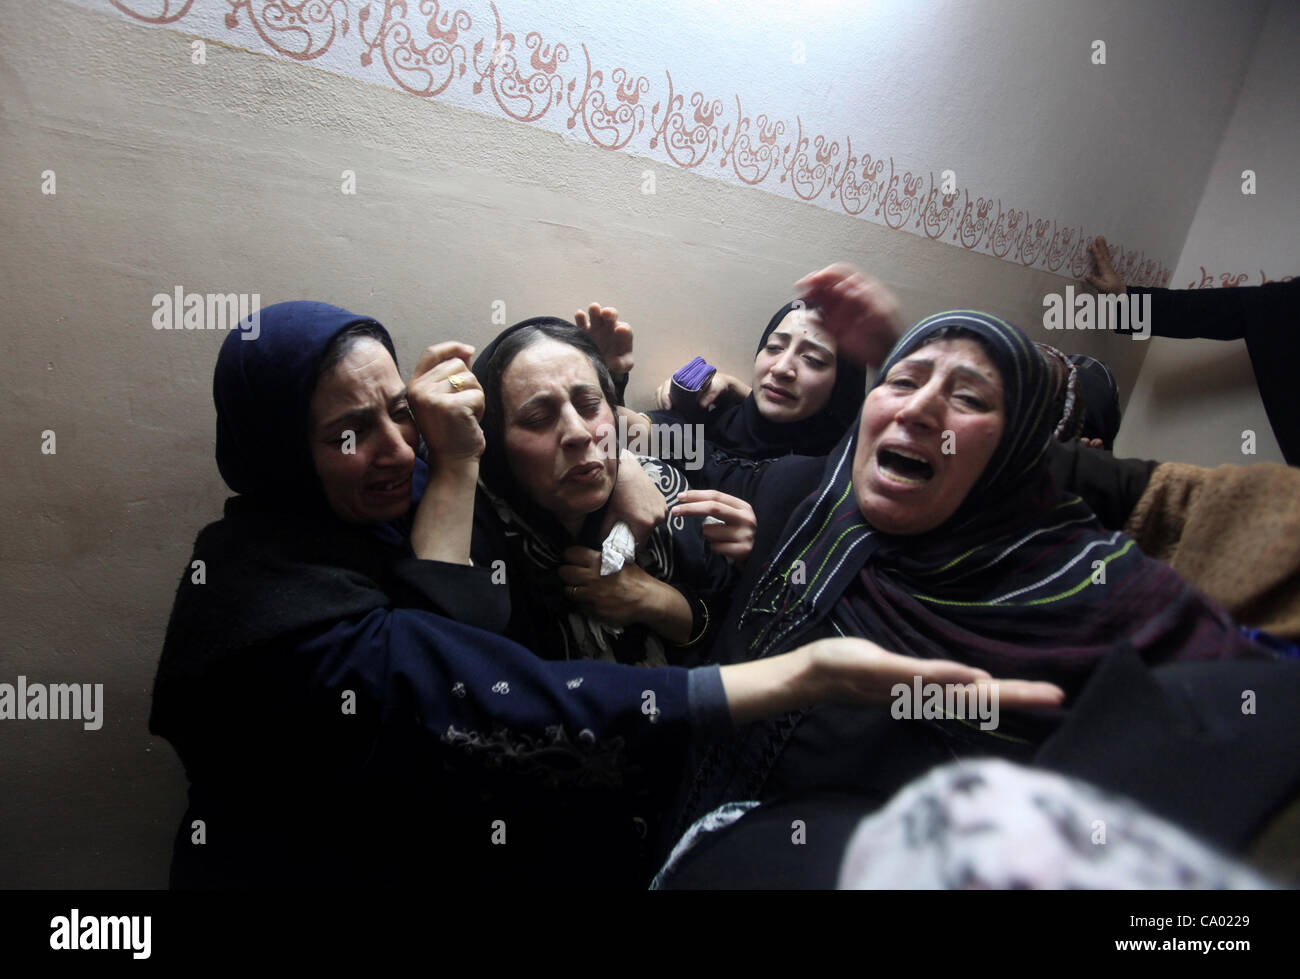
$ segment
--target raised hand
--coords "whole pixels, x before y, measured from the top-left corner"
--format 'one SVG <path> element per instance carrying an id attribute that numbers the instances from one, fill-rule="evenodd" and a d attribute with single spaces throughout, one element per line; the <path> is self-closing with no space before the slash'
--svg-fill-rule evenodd
<path id="1" fill-rule="evenodd" d="M 484 393 L 469 366 L 475 348 L 454 340 L 426 347 L 408 383 L 408 401 L 417 426 L 433 457 L 432 463 L 478 460 L 485 448 L 485 440 L 480 425 L 484 407 Z"/>
<path id="2" fill-rule="evenodd" d="M 1098 236 L 1088 245 L 1088 251 L 1094 262 L 1095 272 L 1085 276 L 1085 281 L 1100 293 L 1122 295 L 1127 294 L 1127 288 L 1123 279 L 1113 267 L 1109 249 L 1104 237 Z"/>
<path id="3" fill-rule="evenodd" d="M 809 274 L 795 283 L 795 288 L 809 307 L 818 311 L 822 326 L 836 338 L 840 355 L 858 365 L 879 366 L 905 329 L 898 300 L 888 288 L 865 275 L 848 263 L 840 262 Z"/>
<path id="4" fill-rule="evenodd" d="M 714 552 L 731 558 L 739 567 L 743 567 L 753 548 L 756 528 L 756 517 L 752 506 L 744 500 L 713 490 L 690 490 L 680 493 L 672 511 L 674 515 L 711 517 L 715 522 L 706 522 L 702 529 L 702 534 Z"/>
<path id="5" fill-rule="evenodd" d="M 600 350 L 607 368 L 616 378 L 629 373 L 634 365 L 633 350 L 633 331 L 629 324 L 618 320 L 617 308 L 603 306 L 593 302 L 586 312 L 580 310 L 575 313 L 575 323 L 589 334 Z"/>
<path id="6" fill-rule="evenodd" d="M 699 402 L 700 407 L 706 411 L 715 403 L 722 407 L 729 403 L 739 403 L 749 396 L 751 389 L 744 382 L 732 375 L 717 371 L 710 380 L 709 385 L 701 395 Z M 672 379 L 670 375 L 655 392 L 655 407 L 661 409 L 672 409 L 671 396 Z"/>

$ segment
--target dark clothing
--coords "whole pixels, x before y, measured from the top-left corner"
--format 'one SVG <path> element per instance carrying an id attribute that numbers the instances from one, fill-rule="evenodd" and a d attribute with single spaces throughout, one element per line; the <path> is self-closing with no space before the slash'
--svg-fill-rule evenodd
<path id="1" fill-rule="evenodd" d="M 1119 431 L 1121 420 L 1118 386 L 1112 373 L 1105 363 L 1089 356 L 1078 354 L 1066 354 L 1066 359 L 1074 368 L 1076 373 L 1077 395 L 1080 403 L 1081 419 L 1079 437 L 1101 439 L 1103 449 L 1112 450 L 1114 440 Z"/>
<path id="2" fill-rule="evenodd" d="M 1044 798 L 1035 802 L 1063 825 L 1096 829 L 1093 819 L 1103 818 L 1113 841 L 1124 820 L 1116 820 L 1128 798 L 1217 847 L 1240 853 L 1300 791 L 1300 771 L 1295 761 L 1300 735 L 1291 706 L 1300 703 L 1300 664 L 1245 660 L 1148 666 L 1125 644 L 1102 663 L 1059 727 L 1035 750 L 996 749 L 985 752 L 1022 761 L 1029 754 L 1032 767 L 1080 778 L 1122 798 L 1070 821 Z M 826 725 L 815 738 L 801 727 L 782 756 L 761 804 L 722 831 L 707 835 L 667 878 L 664 885 L 673 889 L 836 888 L 849 840 L 862 821 L 927 771 L 949 761 L 967 746 L 937 744 L 927 753 L 925 746 L 831 739 Z M 947 828 L 931 796 L 906 837 L 920 847 Z M 1242 709 L 1243 690 L 1265 691 L 1277 708 L 1251 713 Z M 782 794 L 782 776 L 805 762 L 818 767 L 801 778 L 794 794 Z M 843 789 L 849 772 L 855 775 L 854 792 Z M 828 778 L 833 760 L 839 759 L 841 774 Z M 1096 840 L 1083 837 L 1084 859 Z M 792 837 L 795 824 L 801 831 L 798 845 Z M 919 725 L 892 721 L 900 729 Z"/>
<path id="3" fill-rule="evenodd" d="M 1151 334 L 1169 338 L 1245 339 L 1261 398 L 1275 436 L 1288 465 L 1300 465 L 1300 387 L 1295 379 L 1300 358 L 1300 278 L 1288 281 L 1229 288 L 1177 290 L 1129 286 L 1128 292 L 1133 298 L 1148 293 L 1151 297 Z"/>
<path id="4" fill-rule="evenodd" d="M 888 708 L 819 707 L 747 726 L 729 743 L 699 752 L 684 787 L 677 830 L 726 801 L 799 797 L 806 793 L 849 792 L 877 805 L 926 769 L 953 758 L 988 755 L 1028 763 L 1088 696 L 1100 668 L 1122 647 L 1148 669 L 1177 660 L 1243 659 L 1285 671 L 1265 650 L 1246 641 L 1225 614 L 1160 563 L 1147 558 L 1121 533 L 1105 531 L 1079 499 L 1062 498 L 1042 461 L 1055 419 L 1048 407 L 1054 394 L 1046 364 L 1020 332 L 992 317 L 960 312 L 925 320 L 899 342 L 880 374 L 920 345 L 927 335 L 957 320 L 984 339 L 1003 378 L 1007 422 L 999 448 L 957 512 L 933 532 L 907 537 L 886 536 L 865 523 L 850 482 L 857 428 L 825 461 L 778 459 L 760 476 L 753 502 L 759 521 L 756 545 L 715 649 L 721 663 L 781 654 L 814 640 L 841 635 L 870 639 L 887 650 L 927 658 L 952 659 L 987 670 L 993 677 L 1050 681 L 1067 692 L 1065 707 L 1003 712 L 998 728 L 985 731 L 968 718 L 899 721 Z M 1278 794 L 1295 788 L 1300 766 L 1284 766 L 1264 803 L 1213 822 L 1223 837 L 1263 818 Z M 1236 752 L 1259 751 L 1263 726 L 1233 728 L 1233 747 L 1205 760 L 1210 781 Z M 1231 663 L 1218 672 L 1228 690 L 1240 671 Z M 1285 690 L 1293 674 L 1278 673 Z"/>
<path id="5" fill-rule="evenodd" d="M 1117 459 L 1108 451 L 1083 445 L 1078 440 L 1064 443 L 1054 441 L 1048 445 L 1046 461 L 1055 483 L 1063 492 L 1078 494 L 1095 514 L 1103 527 L 1115 530 L 1122 529 L 1141 498 L 1159 462 L 1153 460 Z"/>
<path id="6" fill-rule="evenodd" d="M 505 634 L 525 644 L 541 657 L 560 660 L 596 658 L 638 666 L 694 662 L 711 640 L 711 633 L 736 575 L 725 559 L 713 553 L 702 534 L 703 518 L 669 517 L 637 550 L 635 562 L 651 576 L 672 586 L 685 598 L 693 613 L 689 648 L 669 642 L 646 624 L 629 624 L 618 630 L 585 614 L 568 596 L 558 572 L 565 549 L 576 545 L 600 552 L 604 543 L 602 531 L 613 497 L 612 492 L 600 509 L 587 514 L 575 538 L 556 517 L 533 500 L 514 477 L 505 443 L 504 375 L 521 348 L 512 344 L 536 342 L 520 331 L 531 330 L 548 339 L 567 344 L 589 357 L 612 416 L 617 414 L 615 388 L 591 339 L 574 324 L 551 317 L 534 317 L 511 326 L 491 341 L 480 353 L 473 368 L 485 394 L 484 431 L 486 441 L 476 503 L 472 553 L 475 563 L 505 571 L 513 611 Z M 679 474 L 650 457 L 637 458 L 670 507 L 687 484 Z"/>
<path id="7" fill-rule="evenodd" d="M 837 356 L 835 381 L 825 406 L 809 417 L 797 422 L 773 422 L 763 416 L 752 393 L 739 404 L 715 407 L 703 421 L 707 457 L 711 465 L 728 465 L 731 461 L 768 460 L 791 454 L 821 456 L 834 447 L 854 420 L 863 400 L 866 376 L 862 367 Z M 763 350 L 772 334 L 792 312 L 805 308 L 800 301 L 784 304 L 772 317 L 761 335 L 756 354 Z M 646 414 L 657 424 L 685 425 L 689 421 L 682 414 L 669 410 L 654 410 Z M 709 479 L 709 471 L 686 473 L 693 487 L 718 489 Z M 681 460 L 665 459 L 679 468 Z"/>
<path id="8" fill-rule="evenodd" d="M 649 874 L 647 825 L 614 818 L 660 798 L 690 735 L 710 736 L 730 724 L 718 670 L 632 669 L 605 663 L 555 664 L 496 634 L 510 618 L 508 591 L 492 582 L 492 570 L 417 559 L 409 543 L 410 516 L 368 527 L 344 522 L 328 506 L 306 448 L 311 394 L 320 365 L 334 338 L 351 324 L 368 323 L 391 353 L 389 336 L 372 320 L 320 303 L 282 303 L 260 311 L 260 337 L 243 330 L 227 335 L 214 373 L 218 467 L 239 495 L 227 501 L 224 517 L 201 531 L 176 595 L 154 686 L 150 730 L 173 743 L 191 780 L 190 805 L 176 837 L 171 880 L 175 887 L 407 885 L 464 887 L 644 884 Z M 425 466 L 413 460 L 412 506 L 423 491 Z"/>
<path id="9" fill-rule="evenodd" d="M 687 672 L 673 669 L 633 671 L 602 663 L 548 663 L 508 640 L 453 620 L 452 616 L 499 629 L 509 612 L 504 589 L 491 583 L 491 570 L 417 560 L 401 542 L 344 525 L 328 526 L 256 509 L 239 497 L 228 502 L 226 518 L 200 533 L 192 559 L 205 561 L 207 583 L 194 584 L 188 569 L 178 591 L 157 680 L 150 729 L 174 744 L 193 783 L 190 806 L 178 837 L 173 872 L 174 886 L 348 884 L 423 880 L 426 871 L 464 882 L 544 881 L 548 852 L 573 880 L 603 879 L 601 845 L 636 846 L 636 826 L 611 826 L 599 817 L 626 793 L 649 800 L 691 733 Z M 506 820 L 507 845 L 492 844 L 493 819 Z M 205 820 L 206 844 L 191 844 L 193 819 Z M 648 723 L 646 691 L 659 714 Z M 697 699 L 718 701 L 716 687 Z"/>
<path id="10" fill-rule="evenodd" d="M 714 553 L 701 533 L 703 517 L 671 517 L 653 530 L 645 543 L 638 548 L 636 561 L 648 574 L 669 584 L 684 596 L 693 613 L 691 639 L 685 644 L 673 643 L 643 624 L 628 624 L 615 634 L 589 617 L 565 594 L 565 586 L 557 571 L 567 546 L 583 546 L 600 551 L 598 529 L 603 510 L 587 523 L 582 540 L 572 540 L 559 524 L 532 507 L 522 513 L 481 487 L 476 504 L 472 554 L 475 564 L 504 572 L 509 592 L 510 618 L 502 633 L 546 659 L 569 660 L 593 658 L 635 665 L 694 665 L 707 653 L 736 577 L 735 569 L 722 557 Z M 650 458 L 640 460 L 671 508 L 687 484 L 679 472 Z"/>

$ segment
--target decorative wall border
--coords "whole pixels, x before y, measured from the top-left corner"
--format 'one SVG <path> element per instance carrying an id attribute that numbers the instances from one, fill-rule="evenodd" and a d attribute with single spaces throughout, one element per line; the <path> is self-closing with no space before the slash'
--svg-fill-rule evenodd
<path id="1" fill-rule="evenodd" d="M 668 69 L 662 85 L 622 67 L 598 68 L 586 43 L 579 43 L 580 60 L 568 46 L 530 30 L 521 38 L 506 26 L 495 3 L 489 2 L 493 21 L 488 30 L 474 31 L 474 18 L 465 8 L 444 9 L 442 0 L 226 0 L 225 28 L 240 35 L 208 39 L 232 43 L 259 40 L 268 53 L 307 63 L 337 48 L 351 47 L 361 69 L 354 76 L 368 80 L 379 65 L 388 77 L 380 81 L 417 97 L 436 98 L 455 86 L 469 86 L 474 109 L 565 133 L 603 149 L 626 151 L 729 182 L 753 186 L 1021 265 L 1080 278 L 1092 270 L 1084 230 L 968 190 L 942 194 L 934 173 L 912 172 L 889 155 L 854 150 L 852 139 L 813 131 L 798 114 L 792 121 L 744 109 L 739 94 L 726 99 L 678 89 Z M 199 26 L 192 0 L 108 0 L 114 8 L 137 21 L 160 26 Z M 1173 272 L 1158 259 L 1112 244 L 1112 263 L 1127 283 L 1166 286 Z"/>
<path id="2" fill-rule="evenodd" d="M 1229 273 L 1225 272 L 1216 274 L 1207 272 L 1204 266 L 1199 266 L 1201 274 L 1200 280 L 1188 283 L 1186 288 L 1190 289 L 1207 288 L 1227 288 L 1257 284 L 1246 281 L 1250 278 L 1250 273 Z M 1267 284 L 1273 282 L 1284 282 L 1293 280 L 1295 276 L 1283 276 L 1277 279 L 1270 279 L 1261 268 L 1259 274 L 1259 285 Z"/>

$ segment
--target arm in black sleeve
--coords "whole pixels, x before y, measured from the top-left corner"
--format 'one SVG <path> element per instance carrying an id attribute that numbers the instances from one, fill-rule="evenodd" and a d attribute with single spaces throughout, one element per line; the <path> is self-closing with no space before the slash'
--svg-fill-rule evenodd
<path id="1" fill-rule="evenodd" d="M 1150 295 L 1152 334 L 1158 336 L 1184 339 L 1199 338 L 1221 340 L 1249 339 L 1253 330 L 1262 329 L 1294 336 L 1296 323 L 1300 315 L 1300 279 L 1257 286 L 1176 290 L 1131 286 L 1127 288 L 1130 301 L 1144 295 Z"/>
<path id="2" fill-rule="evenodd" d="M 692 611 L 691 635 L 687 642 L 676 645 L 681 655 L 674 661 L 687 665 L 698 662 L 706 656 L 716 634 L 739 574 L 734 564 L 714 552 L 702 534 L 703 517 L 688 517 L 685 526 L 674 533 L 675 571 L 670 584 L 682 594 Z"/>
<path id="3" fill-rule="evenodd" d="M 1122 529 L 1144 491 L 1158 462 L 1150 460 L 1117 459 L 1109 452 L 1084 445 L 1076 440 L 1066 443 L 1053 440 L 1048 447 L 1047 464 L 1058 487 L 1065 492 L 1079 495 L 1093 511 L 1104 526 L 1110 529 Z"/>
<path id="4" fill-rule="evenodd" d="M 1275 437 L 1288 464 L 1300 466 L 1300 389 L 1295 380 L 1295 366 L 1300 357 L 1300 279 L 1259 285 L 1209 289 L 1175 290 L 1129 287 L 1128 292 L 1133 299 L 1149 293 L 1151 305 L 1151 331 L 1155 336 L 1224 340 L 1245 339 L 1259 392 Z"/>
<path id="5" fill-rule="evenodd" d="M 481 567 L 412 558 L 397 561 L 394 569 L 398 578 L 416 599 L 416 605 L 465 624 L 497 633 L 505 632 L 511 611 L 509 591 L 502 577 L 490 565 Z"/>
<path id="6" fill-rule="evenodd" d="M 684 743 L 698 723 L 710 734 L 725 730 L 728 714 L 720 680 L 715 676 L 689 680 L 689 671 L 678 668 L 637 668 L 597 661 L 546 661 L 507 639 L 414 609 L 377 609 L 359 618 L 339 622 L 298 644 L 296 658 L 315 697 L 337 705 L 343 691 L 355 691 L 358 713 L 369 712 L 381 723 L 415 724 L 446 744 L 502 755 L 496 762 L 509 761 L 510 748 L 548 738 L 595 760 L 625 746 L 634 753 L 663 750 Z M 570 765 L 561 752 L 555 755 L 557 765 Z M 533 755 L 544 762 L 546 753 Z"/>

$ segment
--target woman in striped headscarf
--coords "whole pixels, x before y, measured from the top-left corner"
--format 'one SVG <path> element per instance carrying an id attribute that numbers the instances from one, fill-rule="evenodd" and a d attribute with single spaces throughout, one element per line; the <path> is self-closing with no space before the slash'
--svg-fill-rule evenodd
<path id="1" fill-rule="evenodd" d="M 1260 683 L 1294 702 L 1300 700 L 1300 672 L 1243 638 L 1229 617 L 1168 567 L 1145 556 L 1123 532 L 1105 530 L 1079 497 L 1059 492 L 1043 459 L 1056 422 L 1054 376 L 1036 347 L 1020 330 L 989 314 L 959 310 L 928 317 L 903 335 L 885 360 L 855 426 L 824 460 L 781 459 L 760 476 L 753 499 L 759 526 L 753 554 L 714 652 L 724 663 L 762 658 L 808 644 L 869 639 L 885 649 L 918 657 L 957 660 L 999 676 L 1054 683 L 1066 692 L 1065 706 L 974 718 L 971 712 L 935 717 L 918 704 L 859 708 L 820 707 L 747 727 L 728 745 L 708 750 L 687 775 L 678 828 L 726 803 L 851 792 L 855 811 L 871 808 L 933 765 L 967 755 L 997 755 L 1024 762 L 1051 763 L 1134 795 L 1226 844 L 1236 843 L 1297 786 L 1296 766 L 1273 766 L 1230 806 L 1204 802 L 1206 781 L 1191 789 L 1164 753 L 1183 750 L 1177 722 L 1136 733 L 1143 719 L 1177 717 L 1233 738 L 1297 740 L 1296 726 L 1277 712 L 1242 729 L 1239 692 Z M 1179 698 L 1170 706 L 1152 666 L 1188 660 L 1232 660 L 1230 672 L 1178 675 Z M 1235 778 L 1258 752 L 1233 747 L 1190 770 L 1212 779 L 1216 764 Z M 1204 708 L 1189 691 L 1198 683 L 1231 696 Z M 1108 769 L 1098 758 L 1121 746 L 1126 764 Z M 1184 811 L 1188 793 L 1201 804 L 1197 812 Z M 1126 730 L 1142 744 L 1124 742 Z"/>

